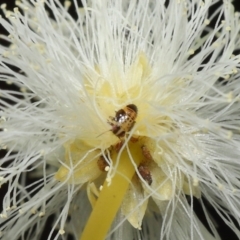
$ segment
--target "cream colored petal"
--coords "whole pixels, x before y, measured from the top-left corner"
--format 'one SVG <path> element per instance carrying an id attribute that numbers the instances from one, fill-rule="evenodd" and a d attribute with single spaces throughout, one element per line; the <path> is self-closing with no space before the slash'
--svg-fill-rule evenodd
<path id="1" fill-rule="evenodd" d="M 145 182 L 142 184 L 145 191 L 153 197 L 159 200 L 171 200 L 174 195 L 174 190 L 172 182 L 157 165 L 153 163 L 150 167 L 149 165 L 149 171 L 150 169 L 152 179 L 152 183 L 150 186 Z"/>
<path id="2" fill-rule="evenodd" d="M 99 197 L 99 191 L 96 186 L 94 182 L 90 183 L 88 183 L 87 186 L 87 193 L 88 199 L 92 207 L 93 209 L 95 205 L 98 197 Z"/>
<path id="3" fill-rule="evenodd" d="M 88 181 L 91 181 L 95 179 L 102 173 L 98 167 L 97 162 L 100 155 L 100 150 L 94 150 L 85 143 L 80 141 L 77 141 L 65 146 L 65 158 L 64 165 L 61 166 L 55 175 L 56 179 L 62 182 L 67 181 L 70 183 L 77 184 L 84 183 Z"/>
<path id="4" fill-rule="evenodd" d="M 148 202 L 148 199 L 145 200 L 145 195 L 142 187 L 137 177 L 135 176 L 132 181 L 126 194 L 122 203 L 121 211 L 127 218 L 131 225 L 135 228 L 141 229 L 142 221 L 143 217 L 144 217 Z"/>
<path id="5" fill-rule="evenodd" d="M 64 181 L 68 181 L 68 183 L 78 184 L 83 183 L 94 180 L 95 179 L 102 173 L 99 169 L 97 165 L 97 160 L 92 160 L 90 155 L 85 161 L 80 164 L 78 168 L 73 169 L 63 166 L 61 166 L 55 175 L 55 178 L 59 181 L 63 182 Z"/>

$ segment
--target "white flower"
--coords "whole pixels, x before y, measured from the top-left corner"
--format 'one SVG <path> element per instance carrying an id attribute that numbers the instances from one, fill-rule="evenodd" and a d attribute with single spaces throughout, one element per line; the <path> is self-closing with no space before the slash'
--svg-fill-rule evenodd
<path id="1" fill-rule="evenodd" d="M 56 0 L 16 1 L 17 8 L 11 13 L 4 4 L 0 6 L 7 19 L 0 22 L 10 35 L 0 37 L 10 43 L 9 47 L 0 46 L 0 80 L 18 87 L 21 91 L 1 89 L 1 128 L 0 137 L 2 149 L 8 149 L 1 161 L 0 184 L 7 184 L 8 190 L 3 201 L 3 210 L 0 216 L 0 231 L 3 240 L 39 239 L 49 216 L 54 217 L 48 239 L 67 239 L 70 235 L 75 239 L 103 239 L 107 233 L 107 239 L 195 239 L 221 239 L 202 200 L 206 200 L 239 238 L 240 233 L 231 216 L 239 223 L 240 215 L 240 135 L 240 88 L 239 75 L 240 20 L 231 3 L 227 0 L 221 5 L 219 0 L 201 2 L 197 0 L 162 1 L 158 0 L 140 1 L 113 0 L 82 1 L 83 8 L 79 7 L 76 0 L 72 1 L 72 7 L 75 11 L 75 20 L 68 12 L 71 2 L 66 1 L 64 7 Z M 193 197 L 198 198 L 212 233 L 207 231 L 193 210 Z M 218 6 L 213 13 L 209 14 L 210 6 Z M 35 179 L 30 185 L 26 179 L 30 177 Z"/>

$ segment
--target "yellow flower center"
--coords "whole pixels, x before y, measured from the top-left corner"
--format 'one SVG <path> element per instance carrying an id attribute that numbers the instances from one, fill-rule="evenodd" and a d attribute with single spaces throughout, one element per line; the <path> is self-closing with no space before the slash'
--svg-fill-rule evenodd
<path id="1" fill-rule="evenodd" d="M 199 197 L 200 193 L 198 187 L 191 184 L 181 171 L 173 181 L 163 169 L 175 164 L 173 160 L 169 161 L 169 146 L 158 137 L 178 130 L 169 116 L 159 116 L 159 112 L 154 110 L 149 102 L 156 101 L 155 97 L 151 92 L 153 88 L 151 82 L 151 68 L 144 54 L 140 54 L 136 62 L 126 69 L 124 76 L 121 70 L 113 63 L 107 75 L 99 66 L 95 70 L 100 77 L 93 81 L 90 73 L 85 80 L 85 87 L 89 95 L 93 98 L 97 113 L 94 119 L 96 133 L 80 137 L 65 144 L 65 158 L 64 163 L 59 169 L 55 176 L 58 181 L 74 184 L 81 184 L 88 183 L 87 188 L 88 196 L 93 209 L 82 235 L 81 240 L 96 239 L 104 239 L 112 223 L 119 207 L 133 227 L 140 229 L 142 220 L 145 213 L 149 196 L 162 201 L 171 200 L 174 196 L 176 190 Z M 137 105 L 136 120 L 134 116 L 125 119 L 126 115 L 121 116 L 121 120 L 115 120 L 119 110 L 123 110 L 130 104 Z M 161 103 L 164 107 L 173 104 L 176 92 L 168 86 L 170 94 L 166 94 Z M 99 180 L 103 175 L 105 179 L 100 191 L 96 188 L 95 183 L 99 185 Z M 141 207 L 134 197 L 137 193 L 143 200 Z M 183 88 L 185 83 L 175 79 L 174 86 L 179 83 Z M 176 144 L 176 138 L 171 138 L 171 144 Z M 83 103 L 88 100 L 81 99 Z M 130 121 L 136 121 L 135 125 Z"/>

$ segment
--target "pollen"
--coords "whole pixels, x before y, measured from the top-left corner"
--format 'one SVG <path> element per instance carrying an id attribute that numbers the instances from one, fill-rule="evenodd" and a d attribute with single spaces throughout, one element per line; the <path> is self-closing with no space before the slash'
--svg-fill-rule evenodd
<path id="1" fill-rule="evenodd" d="M 108 166 L 106 166 L 104 170 L 107 172 L 109 171 L 110 167 Z"/>
<path id="2" fill-rule="evenodd" d="M 64 233 L 66 232 L 62 229 L 59 230 L 60 235 L 66 234 Z"/>

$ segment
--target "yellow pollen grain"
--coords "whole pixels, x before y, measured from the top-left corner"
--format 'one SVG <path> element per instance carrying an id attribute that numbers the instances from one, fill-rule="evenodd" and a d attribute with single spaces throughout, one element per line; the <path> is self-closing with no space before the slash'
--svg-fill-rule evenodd
<path id="1" fill-rule="evenodd" d="M 31 209 L 31 211 L 29 211 L 33 214 L 36 214 L 36 209 Z"/>
<path id="2" fill-rule="evenodd" d="M 46 214 L 44 212 L 40 212 L 38 216 L 41 217 L 42 217 Z"/>
<path id="3" fill-rule="evenodd" d="M 110 185 L 107 177 L 104 183 L 98 199 L 95 205 L 81 236 L 79 239 L 82 240 L 87 240 L 91 239 L 98 240 L 103 240 L 106 236 L 117 213 L 120 207 L 123 200 L 125 194 L 128 189 L 129 184 L 135 172 L 135 169 L 131 161 L 131 159 L 134 159 L 136 165 L 139 165 L 140 161 L 142 160 L 141 155 L 140 145 L 137 143 L 129 143 L 129 147 L 131 154 L 131 158 L 126 150 L 122 151 L 116 173 L 112 178 Z M 113 160 L 117 158 L 118 153 L 114 153 L 112 157 Z"/>
<path id="4" fill-rule="evenodd" d="M 59 232 L 60 235 L 62 235 L 66 232 L 62 229 L 60 229 Z"/>
<path id="5" fill-rule="evenodd" d="M 109 171 L 110 167 L 108 166 L 106 166 L 104 170 L 107 172 Z"/>

